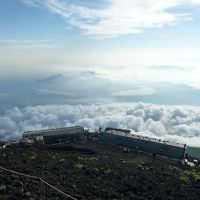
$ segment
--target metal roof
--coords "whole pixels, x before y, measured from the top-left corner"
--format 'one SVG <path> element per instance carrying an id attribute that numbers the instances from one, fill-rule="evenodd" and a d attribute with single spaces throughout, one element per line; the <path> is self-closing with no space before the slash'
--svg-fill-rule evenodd
<path id="1" fill-rule="evenodd" d="M 175 146 L 184 148 L 185 146 L 186 148 L 186 144 L 182 144 L 170 141 L 158 139 L 157 138 L 153 138 L 145 136 L 138 135 L 136 134 L 128 133 L 124 133 L 124 132 L 112 129 L 113 130 L 110 130 L 106 131 L 106 132 L 122 136 L 129 137 L 131 138 L 144 140 L 158 143 L 163 144 Z"/>
<path id="2" fill-rule="evenodd" d="M 73 127 L 69 127 L 55 128 L 46 129 L 38 130 L 27 131 L 23 132 L 26 134 L 27 133 L 32 133 L 43 132 L 47 132 L 48 131 L 49 132 L 57 130 L 66 130 L 78 128 L 84 128 L 80 126 L 71 126 Z"/>

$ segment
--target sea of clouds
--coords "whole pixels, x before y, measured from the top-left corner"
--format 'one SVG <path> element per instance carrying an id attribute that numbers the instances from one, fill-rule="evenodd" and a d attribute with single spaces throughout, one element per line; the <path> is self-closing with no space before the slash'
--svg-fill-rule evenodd
<path id="1" fill-rule="evenodd" d="M 29 130 L 35 130 L 56 127 L 61 127 L 77 125 L 83 126 L 88 128 L 91 130 L 97 130 L 99 126 L 103 128 L 108 127 L 131 129 L 133 133 L 153 137 L 158 137 L 162 139 L 176 141 L 176 142 L 185 143 L 191 146 L 200 147 L 200 107 L 182 106 L 166 106 L 142 103 L 132 104 L 128 104 L 108 103 L 110 104 L 78 105 L 60 105 L 30 106 L 22 108 L 14 107 L 10 109 L 6 109 L 3 114 L 0 115 L 0 140 L 7 140 L 19 138 L 21 137 L 23 132 Z"/>

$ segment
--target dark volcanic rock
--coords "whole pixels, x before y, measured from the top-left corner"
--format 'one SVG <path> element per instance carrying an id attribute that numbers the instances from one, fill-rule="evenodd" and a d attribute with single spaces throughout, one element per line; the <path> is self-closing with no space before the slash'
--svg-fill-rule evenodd
<path id="1" fill-rule="evenodd" d="M 75 144 L 65 148 L 56 149 L 34 148 L 7 148 L 0 151 L 0 166 L 9 169 L 23 173 L 40 177 L 49 183 L 66 193 L 80 200 L 108 199 L 117 200 L 121 199 L 128 200 L 190 200 L 200 200 L 200 181 L 198 178 L 188 177 L 183 183 L 184 177 L 184 169 L 176 163 L 162 158 L 157 158 L 156 163 L 152 163 L 152 156 L 141 152 L 138 157 L 133 152 L 125 153 L 120 147 L 98 143 L 92 143 L 90 144 Z M 32 179 L 0 170 L 0 200 L 29 199 L 35 200 L 58 199 L 67 199 L 38 180 Z M 190 169 L 186 169 L 188 174 Z"/>

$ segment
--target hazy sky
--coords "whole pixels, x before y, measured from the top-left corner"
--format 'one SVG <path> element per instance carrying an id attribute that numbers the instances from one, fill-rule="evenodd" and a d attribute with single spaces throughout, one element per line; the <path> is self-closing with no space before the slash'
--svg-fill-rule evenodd
<path id="1" fill-rule="evenodd" d="M 64 70 L 68 70 L 70 63 L 92 65 L 97 64 L 114 65 L 128 65 L 132 67 L 139 64 L 150 65 L 154 64 L 159 65 L 163 65 L 198 66 L 200 58 L 198 53 L 200 50 L 200 0 L 139 0 L 104 0 L 100 1 L 80 0 L 1 0 L 0 13 L 0 22 L 1 32 L 0 36 L 1 64 L 1 68 L 13 66 L 18 67 L 22 70 L 39 70 L 37 65 L 47 65 L 51 62 L 51 66 L 62 65 L 60 68 Z"/>
<path id="2" fill-rule="evenodd" d="M 93 98 L 97 96 L 105 89 L 103 97 L 109 94 L 116 99 L 134 101 L 140 100 L 150 102 L 176 104 L 200 104 L 197 100 L 200 94 L 200 69 L 199 65 L 200 59 L 200 0 L 91 0 L 1 0 L 0 5 L 0 96 L 0 102 L 19 100 L 22 93 L 27 95 L 26 105 L 32 102 L 27 99 L 35 99 L 27 93 L 35 93 L 50 94 L 68 95 L 75 88 L 76 93 L 72 98 L 82 91 L 93 91 L 86 94 Z M 44 83 L 43 79 L 48 81 L 55 76 L 56 84 L 49 85 Z M 180 94 L 178 99 L 171 100 L 170 94 Z"/>

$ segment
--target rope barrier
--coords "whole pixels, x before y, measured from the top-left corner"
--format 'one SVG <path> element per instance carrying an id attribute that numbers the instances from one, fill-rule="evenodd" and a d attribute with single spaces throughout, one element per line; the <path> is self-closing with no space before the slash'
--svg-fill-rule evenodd
<path id="1" fill-rule="evenodd" d="M 3 167 L 0 167 L 1 170 L 9 172 L 15 174 L 22 176 L 23 176 L 34 179 L 39 180 L 56 191 L 64 196 L 73 200 L 77 200 L 77 199 L 73 197 L 68 194 L 67 194 L 55 187 L 50 184 L 41 178 L 36 176 L 28 175 L 23 173 L 17 172 L 16 171 L 7 169 Z"/>

